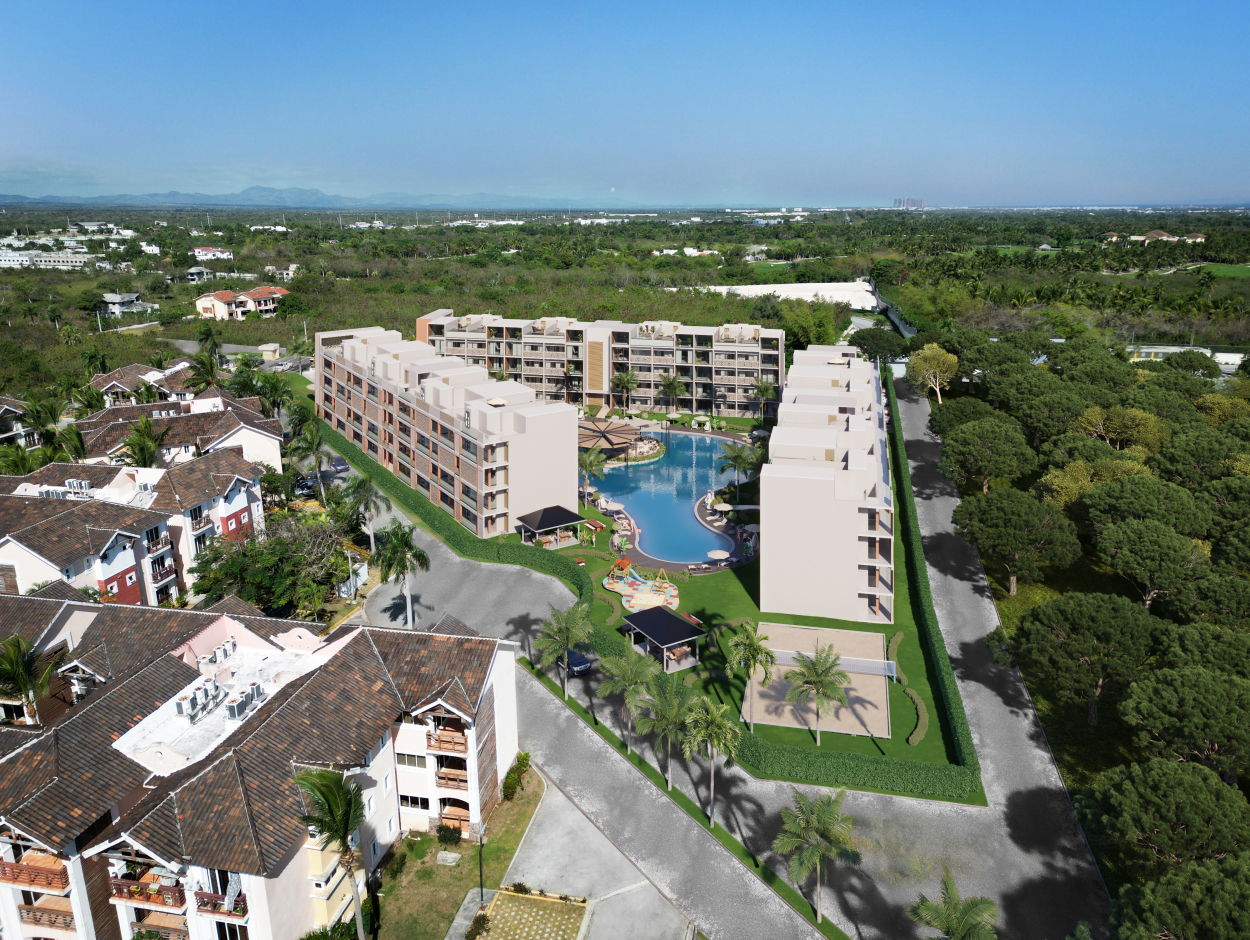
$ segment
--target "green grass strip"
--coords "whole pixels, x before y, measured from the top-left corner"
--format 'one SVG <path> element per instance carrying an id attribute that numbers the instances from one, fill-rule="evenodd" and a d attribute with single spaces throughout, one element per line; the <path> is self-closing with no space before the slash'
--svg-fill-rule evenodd
<path id="1" fill-rule="evenodd" d="M 824 936 L 838 940 L 850 939 L 827 917 L 820 925 L 816 924 L 814 906 L 801 896 L 797 890 L 757 857 L 720 824 L 716 824 L 710 834 Z M 669 791 L 663 774 L 635 751 L 626 752 L 625 745 L 618 736 L 592 716 L 580 702 L 571 697 L 564 704 L 634 767 L 706 831 L 705 812 L 679 788 Z M 517 660 L 554 695 L 563 702 L 563 692 L 558 684 L 523 656 Z"/>

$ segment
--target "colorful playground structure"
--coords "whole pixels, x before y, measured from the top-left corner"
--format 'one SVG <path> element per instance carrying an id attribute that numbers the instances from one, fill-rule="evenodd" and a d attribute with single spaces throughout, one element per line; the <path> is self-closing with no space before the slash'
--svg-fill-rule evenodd
<path id="1" fill-rule="evenodd" d="M 603 582 L 604 588 L 622 595 L 624 607 L 631 613 L 662 606 L 675 610 L 679 603 L 679 590 L 670 582 L 665 571 L 661 569 L 653 580 L 644 579 L 634 568 L 628 558 L 622 558 L 616 562 Z"/>

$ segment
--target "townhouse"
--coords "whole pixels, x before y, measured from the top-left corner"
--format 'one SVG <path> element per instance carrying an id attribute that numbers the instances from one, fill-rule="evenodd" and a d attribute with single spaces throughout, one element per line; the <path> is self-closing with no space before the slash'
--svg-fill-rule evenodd
<path id="1" fill-rule="evenodd" d="M 668 321 L 647 321 L 638 325 L 607 320 L 585 321 L 561 317 L 521 320 L 492 315 L 456 316 L 451 309 L 439 309 L 416 320 L 416 340 L 429 343 L 439 354 L 457 357 L 533 389 L 541 400 L 566 402 L 588 409 L 623 403 L 623 396 L 614 390 L 613 377 L 632 371 L 639 381 L 625 404 L 645 410 L 672 410 L 732 416 L 772 415 L 783 380 L 785 331 L 746 324 L 699 327 Z M 661 381 L 673 374 L 685 385 L 686 395 L 673 403 L 662 394 Z M 775 400 L 761 399 L 757 393 L 760 381 L 772 384 Z"/>
<path id="2" fill-rule="evenodd" d="M 213 537 L 242 538 L 254 531 L 264 531 L 264 520 L 260 479 L 266 468 L 245 460 L 236 449 L 223 449 L 168 468 L 139 468 L 102 464 L 49 464 L 25 476 L 0 477 L 0 491 L 19 496 L 75 501 L 94 500 L 161 513 L 165 519 L 165 535 L 152 544 L 172 546 L 177 591 L 191 591 L 196 579 L 191 570 L 197 557 Z M 161 600 L 169 599 L 165 590 L 156 592 Z M 4 592 L 7 581 L 0 582 L 0 592 Z M 13 592 L 18 593 L 15 578 Z"/>
<path id="3" fill-rule="evenodd" d="M 136 363 L 120 367 L 107 373 L 98 373 L 93 376 L 89 384 L 103 393 L 107 404 L 114 405 L 128 403 L 137 403 L 139 390 L 145 385 L 151 385 L 163 400 L 190 401 L 195 395 L 187 385 L 190 362 L 184 359 L 162 368 L 155 368 L 149 365 Z"/>
<path id="4" fill-rule="evenodd" d="M 20 444 L 26 447 L 36 446 L 38 442 L 35 434 L 25 427 L 23 419 L 29 403 L 12 397 L 0 395 L 0 446 L 12 444 Z"/>
<path id="5" fill-rule="evenodd" d="M 523 515 L 555 507 L 577 512 L 577 409 L 561 401 L 547 400 L 520 382 L 493 380 L 483 366 L 470 364 L 465 357 L 440 355 L 430 343 L 403 341 L 400 332 L 373 328 L 316 333 L 315 384 L 318 415 L 383 466 L 431 500 L 476 535 L 483 537 L 511 532 Z"/>
<path id="6" fill-rule="evenodd" d="M 877 623 L 894 622 L 894 508 L 886 430 L 886 399 L 877 365 L 858 357 L 857 348 L 849 346 L 814 346 L 795 352 L 768 445 L 768 461 L 760 472 L 760 608 L 791 614 Z"/>
<path id="7" fill-rule="evenodd" d="M 233 250 L 225 248 L 208 246 L 194 247 L 189 254 L 192 254 L 197 262 L 202 262 L 210 260 L 233 260 Z"/>
<path id="8" fill-rule="evenodd" d="M 76 588 L 91 588 L 114 603 L 155 605 L 173 599 L 177 570 L 171 547 L 167 513 L 95 500 L 73 501 L 11 495 L 0 496 L 0 593 L 24 594 L 48 582 L 61 580 Z"/>
<path id="9" fill-rule="evenodd" d="M 201 317 L 222 320 L 244 320 L 249 312 L 255 312 L 264 317 L 273 317 L 277 311 L 278 300 L 289 293 L 285 288 L 264 285 L 245 292 L 239 293 L 228 290 L 223 290 L 201 295 L 193 301 L 194 308 Z"/>
<path id="10" fill-rule="evenodd" d="M 62 651 L 63 701 L 40 711 L 42 726 L 0 728 L 0 924 L 6 937 L 50 937 L 116 940 L 149 931 L 167 940 L 290 940 L 352 916 L 350 884 L 335 852 L 324 852 L 297 818 L 306 810 L 295 777 L 306 769 L 332 769 L 361 787 L 366 817 L 354 836 L 359 890 L 405 831 L 424 830 L 443 822 L 476 834 L 500 798 L 502 780 L 517 751 L 513 644 L 477 636 L 462 625 L 446 633 L 351 629 L 321 640 L 304 623 L 267 618 L 234 597 L 206 611 L 124 608 L 44 596 L 0 598 L 6 621 L 41 649 Z"/>
<path id="11" fill-rule="evenodd" d="M 149 313 L 160 310 L 160 305 L 141 301 L 139 293 L 133 292 L 124 293 L 103 293 L 104 315 L 111 317 L 118 317 L 124 314 L 137 313 Z"/>

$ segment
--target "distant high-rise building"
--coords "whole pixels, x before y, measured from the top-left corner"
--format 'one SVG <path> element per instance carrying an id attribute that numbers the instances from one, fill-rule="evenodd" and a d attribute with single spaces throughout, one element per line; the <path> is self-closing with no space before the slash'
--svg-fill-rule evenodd
<path id="1" fill-rule="evenodd" d="M 913 197 L 895 198 L 893 207 L 896 209 L 925 209 L 926 205 L 925 200 Z"/>

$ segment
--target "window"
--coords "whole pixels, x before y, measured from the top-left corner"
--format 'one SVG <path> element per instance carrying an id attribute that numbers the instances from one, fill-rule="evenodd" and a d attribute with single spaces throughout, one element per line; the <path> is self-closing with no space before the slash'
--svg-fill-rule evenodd
<path id="1" fill-rule="evenodd" d="M 235 519 L 228 519 L 228 527 L 229 531 L 233 531 L 237 528 L 237 523 Z"/>
<path id="2" fill-rule="evenodd" d="M 461 451 L 470 458 L 473 462 L 477 462 L 478 458 L 478 445 L 467 439 L 462 439 Z"/>
<path id="3" fill-rule="evenodd" d="M 246 511 L 240 514 L 240 523 L 247 523 L 249 520 L 249 515 Z"/>
<path id="4" fill-rule="evenodd" d="M 391 782 L 391 777 L 389 773 L 384 776 L 383 781 L 383 785 L 382 789 L 384 794 L 389 793 Z"/>
<path id="5" fill-rule="evenodd" d="M 415 755 L 396 752 L 396 761 L 399 766 L 403 766 L 420 769 L 426 768 L 426 757 L 421 755 Z"/>
<path id="6" fill-rule="evenodd" d="M 341 417 L 336 420 L 336 426 L 339 431 L 346 431 L 346 423 Z"/>
<path id="7" fill-rule="evenodd" d="M 160 531 L 159 527 L 154 527 L 145 531 L 145 541 L 149 542 L 156 542 L 160 537 Z"/>
<path id="8" fill-rule="evenodd" d="M 134 572 L 127 572 L 125 579 L 127 586 L 135 584 L 137 579 Z"/>
<path id="9" fill-rule="evenodd" d="M 430 484 L 428 480 L 418 475 L 416 477 L 416 485 L 428 494 L 430 488 Z"/>
<path id="10" fill-rule="evenodd" d="M 395 830 L 395 820 L 393 816 L 392 818 L 388 819 L 387 828 L 387 835 L 393 835 Z"/>
<path id="11" fill-rule="evenodd" d="M 375 809 L 375 799 L 371 794 L 366 801 L 365 813 L 366 819 L 371 818 Z"/>
<path id="12" fill-rule="evenodd" d="M 370 846 L 370 854 L 371 860 L 376 860 L 379 856 L 380 852 L 379 845 L 376 839 L 372 839 Z"/>
<path id="13" fill-rule="evenodd" d="M 400 794 L 400 808 L 404 808 L 429 811 L 429 799 L 425 797 L 410 796 Z"/>

